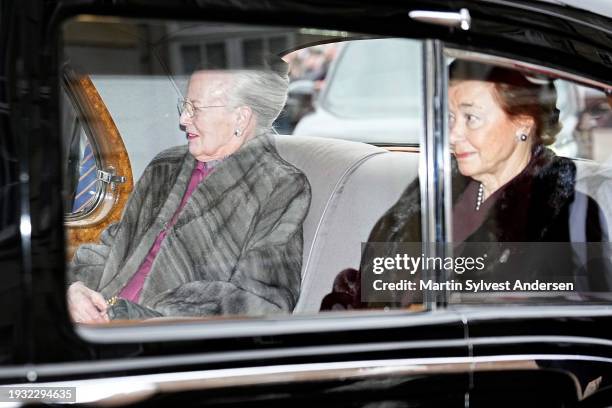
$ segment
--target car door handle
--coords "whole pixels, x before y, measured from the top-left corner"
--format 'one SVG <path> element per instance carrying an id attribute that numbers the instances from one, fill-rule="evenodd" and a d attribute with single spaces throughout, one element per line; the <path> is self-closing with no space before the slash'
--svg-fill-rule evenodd
<path id="1" fill-rule="evenodd" d="M 463 30 L 469 30 L 471 23 L 471 17 L 468 9 L 463 8 L 458 12 L 446 12 L 422 10 L 414 10 L 409 12 L 409 17 L 419 22 L 442 25 L 453 27 L 459 27 Z"/>
<path id="2" fill-rule="evenodd" d="M 110 184 L 120 184 L 125 183 L 126 179 L 124 176 L 116 175 L 114 173 L 114 169 L 107 169 L 111 171 L 109 171 L 97 170 L 97 179 L 105 183 Z"/>

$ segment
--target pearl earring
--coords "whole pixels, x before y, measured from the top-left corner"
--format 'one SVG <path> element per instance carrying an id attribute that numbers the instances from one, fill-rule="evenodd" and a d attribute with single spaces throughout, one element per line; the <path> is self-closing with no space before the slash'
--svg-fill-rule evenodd
<path id="1" fill-rule="evenodd" d="M 524 142 L 526 141 L 528 137 L 526 133 L 522 132 L 517 132 L 516 134 L 517 140 Z"/>
<path id="2" fill-rule="evenodd" d="M 241 133 L 240 129 L 236 129 L 234 133 L 235 138 L 236 137 L 240 137 Z"/>

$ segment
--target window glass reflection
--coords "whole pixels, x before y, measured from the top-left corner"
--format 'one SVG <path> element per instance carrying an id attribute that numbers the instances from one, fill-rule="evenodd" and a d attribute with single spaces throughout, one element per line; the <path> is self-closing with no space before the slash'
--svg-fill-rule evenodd
<path id="1" fill-rule="evenodd" d="M 582 134 L 580 123 L 586 107 L 585 89 L 572 83 L 547 78 L 508 68 L 457 59 L 450 65 L 449 106 L 449 128 L 451 149 L 453 153 L 453 254 L 468 259 L 485 259 L 482 267 L 461 274 L 447 269 L 447 278 L 460 283 L 448 289 L 463 293 L 459 297 L 471 302 L 554 301 L 607 301 L 612 281 L 608 228 L 607 193 L 600 187 L 606 182 L 609 170 L 605 163 L 588 160 L 594 158 L 584 146 L 592 143 L 596 134 L 591 128 L 588 135 Z M 612 154 L 602 149 L 603 156 Z"/>
<path id="2" fill-rule="evenodd" d="M 349 68 L 337 68 L 340 74 L 331 76 L 334 64 L 344 63 L 356 66 L 369 61 L 365 51 L 339 57 L 347 33 L 216 24 L 140 23 L 136 26 L 129 20 L 116 21 L 105 33 L 124 45 L 117 50 L 111 42 L 90 44 L 91 48 L 103 46 L 105 54 L 114 60 L 125 57 L 126 66 L 87 59 L 91 52 L 77 33 L 88 31 L 87 22 L 72 21 L 84 30 L 65 29 L 65 56 L 90 86 L 79 90 L 89 98 L 77 98 L 88 113 L 85 118 L 92 129 L 92 144 L 80 146 L 78 172 L 85 192 L 91 172 L 87 160 L 94 145 L 103 146 L 98 153 L 103 169 L 117 168 L 112 159 L 130 167 L 130 171 L 109 171 L 103 203 L 119 213 L 116 219 L 96 214 L 77 225 L 68 223 L 69 255 L 67 300 L 72 319 L 80 325 L 158 319 L 283 315 L 291 313 L 318 313 L 338 274 L 360 267 L 361 243 L 367 240 L 376 221 L 395 203 L 405 187 L 417 178 L 419 152 L 415 149 L 391 151 L 375 145 L 385 145 L 384 133 L 395 132 L 394 145 L 414 146 L 423 125 L 404 121 L 402 115 L 408 113 L 418 119 L 412 105 L 395 106 L 397 92 L 381 83 L 385 90 L 369 102 L 374 111 L 383 100 L 395 109 L 397 122 L 374 119 L 367 126 L 379 129 L 381 138 L 364 139 L 357 131 L 364 127 L 358 116 L 368 102 L 364 99 L 352 114 L 337 119 L 351 121 L 343 131 L 332 136 L 326 116 L 313 117 L 314 101 L 328 87 L 371 87 L 367 79 L 384 78 L 375 63 L 355 76 Z M 411 62 L 405 55 L 421 55 L 421 41 L 388 39 L 401 56 L 402 67 L 391 70 L 402 85 L 410 75 L 407 100 L 416 101 L 422 95 L 419 58 Z M 296 126 L 312 118 L 309 133 L 297 135 Z M 310 107 L 304 108 L 298 95 L 309 95 Z M 411 125 L 410 137 L 401 129 Z M 148 36 L 132 35 L 144 31 Z"/>
<path id="3" fill-rule="evenodd" d="M 68 215 L 82 215 L 94 208 L 98 192 L 101 187 L 97 177 L 97 165 L 92 147 L 86 135 L 77 112 L 64 92 L 63 116 L 65 167 L 64 171 L 65 199 L 64 209 Z"/>

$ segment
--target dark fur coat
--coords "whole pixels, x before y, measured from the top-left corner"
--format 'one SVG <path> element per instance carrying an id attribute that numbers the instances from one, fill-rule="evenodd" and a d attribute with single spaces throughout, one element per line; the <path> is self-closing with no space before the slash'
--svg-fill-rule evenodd
<path id="1" fill-rule="evenodd" d="M 504 186 L 496 195 L 496 200 L 480 225 L 464 242 L 483 243 L 482 248 L 494 262 L 486 262 L 486 268 L 476 274 L 471 273 L 469 279 L 489 279 L 497 281 L 507 279 L 529 281 L 562 282 L 573 281 L 582 291 L 595 287 L 601 289 L 608 286 L 607 276 L 589 276 L 577 270 L 575 255 L 572 251 L 559 252 L 559 246 L 549 245 L 529 246 L 512 244 L 517 242 L 564 243 L 572 242 L 570 229 L 578 225 L 585 229 L 586 241 L 593 242 L 605 241 L 605 222 L 595 201 L 588 197 L 585 219 L 570 222 L 571 206 L 579 193 L 575 191 L 576 168 L 572 160 L 556 156 L 551 150 L 538 145 L 534 150 L 530 163 L 522 172 Z M 378 221 L 371 232 L 368 242 L 400 243 L 421 241 L 420 185 L 417 180 L 408 186 L 399 199 Z M 331 292 L 322 300 L 322 310 L 366 307 L 361 301 L 360 290 L 361 275 L 371 273 L 371 256 L 366 249 L 362 257 L 360 271 L 349 269 L 340 272 L 336 278 Z M 461 175 L 453 160 L 453 204 L 472 180 Z M 409 299 L 403 298 L 402 303 L 420 302 L 422 293 L 416 291 Z M 394 253 L 393 244 L 387 244 L 389 256 Z M 452 278 L 460 281 L 468 277 L 460 275 Z M 462 253 L 462 256 L 473 256 L 478 254 Z"/>

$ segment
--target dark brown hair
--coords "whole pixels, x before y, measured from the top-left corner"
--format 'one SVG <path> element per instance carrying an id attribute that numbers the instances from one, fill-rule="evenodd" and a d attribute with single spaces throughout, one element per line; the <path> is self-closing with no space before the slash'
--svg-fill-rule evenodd
<path id="1" fill-rule="evenodd" d="M 494 83 L 495 96 L 500 106 L 511 119 L 523 116 L 533 117 L 535 125 L 532 133 L 535 138 L 535 144 L 549 145 L 554 143 L 556 134 L 562 129 L 559 120 L 559 111 L 556 107 L 557 95 L 556 90 L 551 80 L 547 79 L 529 79 L 521 71 L 476 62 L 456 59 L 449 67 L 449 78 L 451 82 L 466 80 L 478 80 Z"/>

